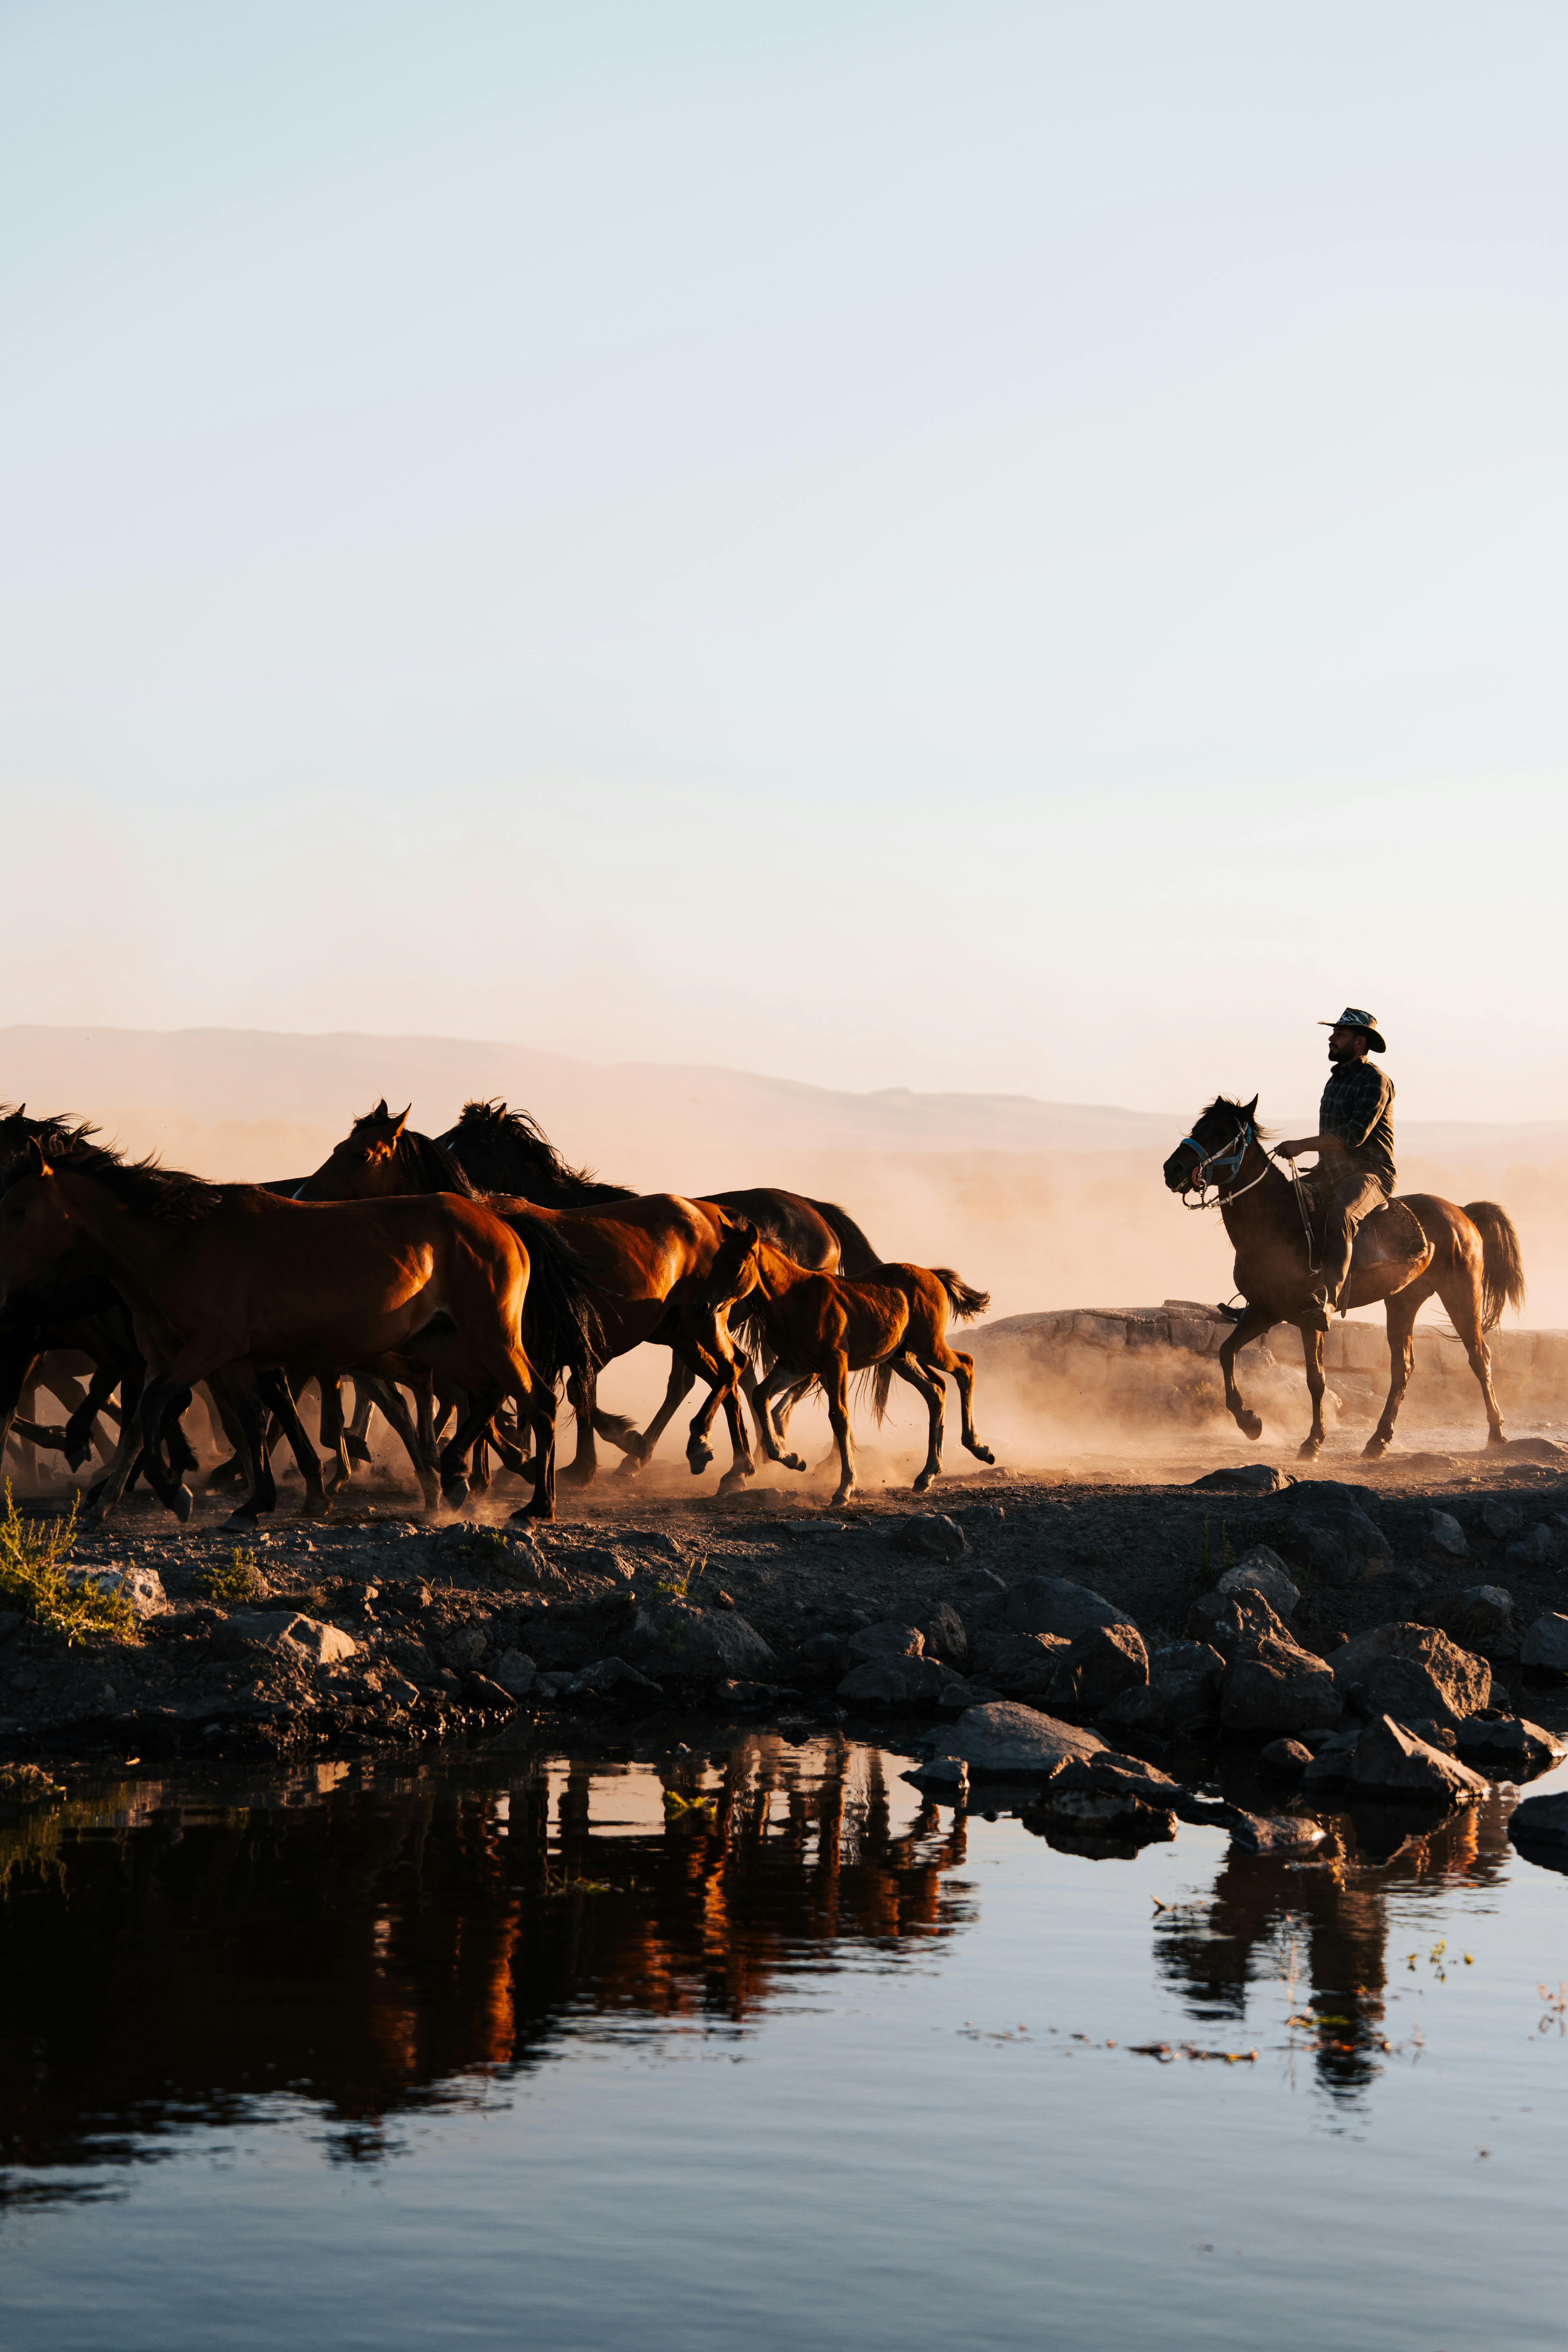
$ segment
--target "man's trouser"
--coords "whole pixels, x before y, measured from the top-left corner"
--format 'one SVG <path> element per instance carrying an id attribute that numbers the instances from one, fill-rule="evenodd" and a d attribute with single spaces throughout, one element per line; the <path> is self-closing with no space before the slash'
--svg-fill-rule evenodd
<path id="1" fill-rule="evenodd" d="M 1323 1181 L 1321 1171 L 1315 1175 L 1312 1187 L 1320 1240 L 1321 1264 L 1314 1296 L 1328 1307 L 1336 1307 L 1349 1271 L 1356 1227 L 1364 1217 L 1387 1204 L 1388 1196 L 1378 1175 L 1357 1167 Z"/>

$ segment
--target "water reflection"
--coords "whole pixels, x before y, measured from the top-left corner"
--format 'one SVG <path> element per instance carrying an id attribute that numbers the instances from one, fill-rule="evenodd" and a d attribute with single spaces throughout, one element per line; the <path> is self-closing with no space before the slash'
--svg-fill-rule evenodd
<path id="1" fill-rule="evenodd" d="M 944 1876 L 963 1856 L 963 1828 L 929 1805 L 895 1827 L 883 1759 L 871 1750 L 756 1736 L 719 1757 L 665 1769 L 531 1761 L 397 1778 L 339 1766 L 263 1790 L 139 1781 L 0 1829 L 0 2166 L 32 2169 L 27 2193 L 72 2194 L 69 2168 L 130 2162 L 188 2123 L 235 2121 L 289 2094 L 321 2105 L 335 2154 L 349 2158 L 381 2154 L 400 2114 L 437 2100 L 482 2100 L 494 2072 L 537 2064 L 570 2033 L 693 2031 L 732 2035 L 794 1974 L 860 1965 L 894 1965 L 972 1916 L 967 1893 Z"/>
<path id="2" fill-rule="evenodd" d="M 1236 2027 L 1245 2016 L 1250 1989 L 1261 1981 L 1285 1982 L 1293 1992 L 1292 2009 L 1323 2086 L 1341 2099 L 1363 2093 L 1382 2068 L 1392 2038 L 1388 2016 L 1391 1906 L 1405 1899 L 1498 1884 L 1508 1873 L 1507 1805 L 1495 1794 L 1441 1822 L 1384 1805 L 1323 1818 L 1331 1837 L 1327 1850 L 1311 1862 L 1291 1864 L 1231 1850 L 1208 1897 L 1157 1916 L 1154 1942 L 1157 1970 L 1181 1994 L 1191 2015 L 1206 2026 Z"/>

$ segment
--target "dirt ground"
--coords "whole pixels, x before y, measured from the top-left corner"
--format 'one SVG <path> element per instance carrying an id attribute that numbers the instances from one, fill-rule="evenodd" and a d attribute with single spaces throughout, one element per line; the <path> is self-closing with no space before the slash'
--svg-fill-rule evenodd
<path id="1" fill-rule="evenodd" d="M 846 1727 L 888 1737 L 890 1718 L 847 1712 L 837 1695 L 844 1663 L 835 1639 L 884 1620 L 922 1628 L 946 1602 L 973 1637 L 998 1615 L 1006 1589 L 1025 1575 L 1051 1574 L 1090 1587 L 1135 1620 L 1150 1649 L 1184 1634 L 1194 1599 L 1253 1543 L 1279 1540 L 1279 1496 L 1194 1489 L 1203 1473 L 1257 1462 L 1258 1452 L 1239 1447 L 1131 1459 L 1081 1458 L 1031 1475 L 998 1468 L 943 1479 L 923 1498 L 911 1496 L 897 1462 L 866 1454 L 864 1491 L 845 1512 L 827 1509 L 828 1477 L 755 1485 L 732 1500 L 700 1491 L 679 1465 L 561 1492 L 561 1517 L 534 1538 L 507 1517 L 525 1490 L 505 1479 L 459 1520 L 426 1523 L 384 1475 L 362 1475 L 324 1521 L 304 1521 L 287 1486 L 275 1520 L 253 1539 L 224 1529 L 227 1503 L 205 1496 L 184 1528 L 143 1498 L 79 1538 L 77 1563 L 154 1568 L 168 1599 L 132 1641 L 66 1644 L 32 1624 L 0 1620 L 0 1755 L 55 1760 L 267 1752 L 326 1759 L 381 1748 L 501 1737 L 566 1744 L 634 1723 L 648 1733 L 666 1721 L 700 1742 L 739 1720 Z M 1366 1582 L 1304 1591 L 1299 1630 L 1316 1647 L 1391 1618 L 1419 1617 L 1436 1594 L 1474 1582 L 1505 1583 L 1521 1628 L 1568 1592 L 1568 1451 L 1536 1438 L 1485 1451 L 1401 1452 L 1365 1465 L 1347 1441 L 1310 1467 L 1265 1453 L 1285 1474 L 1347 1481 L 1360 1489 L 1393 1549 L 1394 1569 Z M 671 1608 L 721 1649 L 742 1649 L 742 1669 L 582 1674 L 625 1657 L 647 1611 Z M 1479 1505 L 1500 1492 L 1549 1528 L 1563 1562 L 1523 1569 L 1486 1534 Z M 277 1634 L 294 1614 L 350 1637 L 353 1655 L 319 1664 Z M 1472 1549 L 1464 1564 L 1433 1560 L 1427 1524 L 1434 1505 L 1461 1518 Z M 234 1573 L 237 1551 L 255 1560 L 251 1593 L 213 1598 L 210 1579 Z M 1563 1712 L 1555 1693 L 1531 1688 L 1524 1710 L 1543 1721 Z M 17 1503 L 52 1516 L 65 1507 L 58 1489 Z M 1498 1679 L 1519 1703 L 1518 1669 L 1502 1664 Z"/>

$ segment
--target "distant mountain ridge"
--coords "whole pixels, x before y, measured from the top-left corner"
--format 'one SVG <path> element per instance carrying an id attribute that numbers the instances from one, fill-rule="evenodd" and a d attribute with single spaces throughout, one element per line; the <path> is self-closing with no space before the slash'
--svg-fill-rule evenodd
<path id="1" fill-rule="evenodd" d="M 1184 1116 L 1110 1106 L 1059 1104 L 1015 1094 L 921 1093 L 898 1087 L 859 1094 L 722 1067 L 679 1064 L 596 1064 L 499 1041 L 205 1029 L 167 1032 L 39 1025 L 0 1028 L 0 1098 L 106 1119 L 134 1108 L 140 1128 L 161 1110 L 183 1121 L 279 1125 L 336 1136 L 384 1093 L 397 1109 L 411 1102 L 415 1124 L 434 1131 L 450 1123 L 466 1097 L 499 1095 L 534 1112 L 566 1154 L 637 1182 L 723 1181 L 726 1163 L 766 1152 L 976 1153 L 1153 1153 L 1163 1159 L 1183 1132 Z M 1398 1125 L 1400 1150 L 1411 1158 L 1479 1169 L 1568 1159 L 1568 1122 L 1508 1126 L 1411 1121 Z"/>

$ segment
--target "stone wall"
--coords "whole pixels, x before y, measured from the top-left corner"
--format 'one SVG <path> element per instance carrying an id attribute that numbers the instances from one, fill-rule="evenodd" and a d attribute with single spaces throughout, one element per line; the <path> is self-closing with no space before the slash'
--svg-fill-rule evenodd
<path id="1" fill-rule="evenodd" d="M 1234 1427 L 1224 1409 L 1222 1376 L 1215 1360 L 1232 1326 L 1210 1306 L 1172 1299 L 1159 1308 L 1069 1309 L 1014 1316 L 987 1325 L 959 1342 L 973 1349 L 982 1383 L 1001 1385 L 1030 1409 L 1068 1428 L 1176 1424 L 1194 1432 L 1214 1426 Z M 1534 1423 L 1568 1419 L 1568 1332 L 1504 1328 L 1490 1335 L 1494 1381 L 1505 1414 Z M 1417 1325 L 1415 1370 L 1400 1420 L 1432 1426 L 1485 1425 L 1481 1400 L 1462 1345 L 1447 1327 Z M 1325 1339 L 1326 1422 L 1375 1420 L 1388 1389 L 1389 1358 L 1382 1318 L 1336 1323 Z M 1298 1332 L 1282 1325 L 1239 1353 L 1237 1374 L 1247 1402 L 1283 1433 L 1303 1433 L 1310 1415 Z"/>

